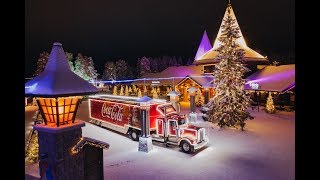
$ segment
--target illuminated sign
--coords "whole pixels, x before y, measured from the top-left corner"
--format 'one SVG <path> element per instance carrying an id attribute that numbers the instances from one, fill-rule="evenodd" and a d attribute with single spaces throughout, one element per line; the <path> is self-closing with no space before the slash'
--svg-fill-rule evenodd
<path id="1" fill-rule="evenodd" d="M 159 84 L 161 82 L 159 81 L 152 81 L 152 84 Z"/>

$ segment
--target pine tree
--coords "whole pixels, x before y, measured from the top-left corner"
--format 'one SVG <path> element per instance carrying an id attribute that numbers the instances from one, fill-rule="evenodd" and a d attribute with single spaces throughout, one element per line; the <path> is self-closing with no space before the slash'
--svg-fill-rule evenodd
<path id="1" fill-rule="evenodd" d="M 49 55 L 51 55 L 47 52 L 44 52 L 40 53 L 40 55 L 37 61 L 37 68 L 34 74 L 34 76 L 37 76 L 38 75 L 44 70 L 49 58 Z"/>
<path id="2" fill-rule="evenodd" d="M 117 69 L 115 63 L 111 61 L 107 61 L 105 64 L 104 70 L 102 78 L 105 80 L 117 80 Z"/>
<path id="3" fill-rule="evenodd" d="M 196 92 L 195 101 L 195 105 L 198 107 L 202 107 L 204 104 L 204 97 L 203 97 L 200 89 L 198 88 Z"/>
<path id="4" fill-rule="evenodd" d="M 120 91 L 119 95 L 122 96 L 124 95 L 124 90 L 122 85 L 121 84 Z"/>
<path id="5" fill-rule="evenodd" d="M 84 56 L 81 54 L 79 52 L 74 63 L 74 73 L 75 73 L 79 76 L 85 80 L 89 81 L 94 80 L 96 79 L 98 75 L 96 70 L 95 70 L 93 61 L 91 57 Z"/>
<path id="6" fill-rule="evenodd" d="M 113 91 L 113 95 L 117 95 L 117 86 L 115 84 Z"/>
<path id="7" fill-rule="evenodd" d="M 275 108 L 273 100 L 271 93 L 270 91 L 269 93 L 266 104 L 266 109 L 265 109 L 267 113 L 275 113 Z"/>
<path id="8" fill-rule="evenodd" d="M 74 69 L 73 54 L 74 53 L 65 52 L 67 60 L 68 60 L 68 64 L 69 64 L 71 70 L 74 72 L 75 69 Z"/>
<path id="9" fill-rule="evenodd" d="M 140 89 L 138 89 L 137 97 L 138 95 L 138 97 L 142 97 L 142 94 Z"/>
<path id="10" fill-rule="evenodd" d="M 125 87 L 125 96 L 129 96 L 129 90 L 127 84 Z"/>
<path id="11" fill-rule="evenodd" d="M 215 77 L 214 82 L 216 85 L 216 92 L 213 98 L 208 104 L 209 109 L 208 114 L 209 121 L 216 123 L 221 127 L 226 126 L 233 126 L 240 125 L 242 131 L 244 130 L 245 122 L 248 118 L 253 119 L 253 118 L 247 110 L 251 102 L 250 98 L 244 90 L 245 79 L 244 81 L 243 76 L 246 71 L 247 73 L 247 68 L 243 64 L 244 50 L 239 48 L 239 46 L 235 41 L 240 37 L 239 32 L 239 27 L 235 23 L 235 19 L 231 17 L 229 9 L 226 17 L 222 26 L 222 34 L 219 40 L 221 41 L 221 46 L 217 49 L 218 53 L 217 58 L 220 62 L 214 67 L 216 67 L 213 73 Z"/>
<path id="12" fill-rule="evenodd" d="M 132 85 L 133 91 L 135 93 L 137 93 L 137 89 L 135 85 Z"/>
<path id="13" fill-rule="evenodd" d="M 158 99 L 158 94 L 156 88 L 153 88 L 152 93 L 153 100 L 154 99 Z"/>
<path id="14" fill-rule="evenodd" d="M 139 77 L 140 77 L 147 73 L 151 72 L 150 66 L 150 62 L 148 58 L 144 57 L 143 57 L 139 59 L 138 58 L 138 63 L 137 65 Z"/>
<path id="15" fill-rule="evenodd" d="M 117 60 L 115 64 L 116 68 L 116 75 L 118 80 L 128 79 L 126 78 L 128 78 L 128 66 L 125 60 L 119 59 L 121 60 Z"/>

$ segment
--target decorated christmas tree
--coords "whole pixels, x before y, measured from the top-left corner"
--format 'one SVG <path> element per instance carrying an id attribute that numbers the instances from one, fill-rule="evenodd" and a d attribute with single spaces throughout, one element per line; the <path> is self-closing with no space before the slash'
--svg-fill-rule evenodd
<path id="1" fill-rule="evenodd" d="M 143 92 L 145 96 L 147 92 L 147 90 L 146 85 L 145 87 L 144 85 L 144 89 Z"/>
<path id="2" fill-rule="evenodd" d="M 125 96 L 129 96 L 129 90 L 127 84 L 125 87 Z"/>
<path id="3" fill-rule="evenodd" d="M 30 142 L 28 149 L 26 153 L 26 161 L 32 163 L 34 163 L 38 161 L 38 153 L 39 149 L 38 140 L 38 136 L 37 131 L 34 131 L 34 134 L 33 134 L 31 139 Z"/>
<path id="4" fill-rule="evenodd" d="M 244 130 L 245 124 L 245 120 L 253 118 L 247 110 L 251 102 L 250 98 L 244 90 L 245 79 L 244 81 L 243 77 L 244 73 L 248 71 L 246 67 L 243 64 L 244 50 L 240 48 L 236 41 L 240 37 L 239 32 L 240 30 L 236 23 L 236 19 L 231 16 L 229 8 L 221 26 L 222 30 L 222 33 L 219 39 L 221 41 L 221 45 L 217 50 L 218 52 L 217 59 L 219 62 L 215 67 L 213 74 L 215 77 L 214 81 L 216 93 L 212 99 L 208 104 L 208 109 L 207 113 L 209 122 L 218 123 L 219 127 L 228 126 L 233 126 L 240 125 L 242 131 Z"/>
<path id="5" fill-rule="evenodd" d="M 157 89 L 155 88 L 153 88 L 152 92 L 153 90 L 152 95 L 153 99 L 157 99 L 158 97 Z"/>
<path id="6" fill-rule="evenodd" d="M 124 90 L 122 85 L 121 84 L 120 91 L 119 95 L 122 96 L 124 95 Z"/>
<path id="7" fill-rule="evenodd" d="M 132 93 L 132 89 L 129 85 L 128 93 Z"/>
<path id="8" fill-rule="evenodd" d="M 142 94 L 140 89 L 138 89 L 137 97 L 138 95 L 138 97 L 142 97 Z"/>
<path id="9" fill-rule="evenodd" d="M 117 95 L 117 86 L 115 84 L 113 91 L 113 95 Z"/>
<path id="10" fill-rule="evenodd" d="M 195 104 L 198 108 L 199 107 L 203 106 L 204 102 L 204 97 L 203 97 L 200 89 L 198 87 L 198 91 L 197 89 L 195 99 Z"/>
<path id="11" fill-rule="evenodd" d="M 275 109 L 273 99 L 270 91 L 269 93 L 266 104 L 266 109 L 265 109 L 267 113 L 275 113 Z"/>
<path id="12" fill-rule="evenodd" d="M 137 93 L 137 89 L 135 85 L 132 85 L 133 92 L 136 93 Z"/>

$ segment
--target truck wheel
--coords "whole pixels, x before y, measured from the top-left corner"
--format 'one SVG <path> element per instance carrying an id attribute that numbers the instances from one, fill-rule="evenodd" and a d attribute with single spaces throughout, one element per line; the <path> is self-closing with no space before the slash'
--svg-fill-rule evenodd
<path id="1" fill-rule="evenodd" d="M 186 141 L 182 141 L 181 143 L 181 147 L 182 151 L 186 153 L 190 153 L 191 151 L 191 147 L 190 143 Z"/>
<path id="2" fill-rule="evenodd" d="M 130 138 L 134 141 L 138 141 L 139 139 L 139 133 L 135 130 L 131 130 L 129 134 Z"/>

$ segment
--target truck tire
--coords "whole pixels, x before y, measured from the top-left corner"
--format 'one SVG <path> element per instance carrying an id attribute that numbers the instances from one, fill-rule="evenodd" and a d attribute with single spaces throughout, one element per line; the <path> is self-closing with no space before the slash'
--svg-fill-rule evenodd
<path id="1" fill-rule="evenodd" d="M 190 153 L 192 148 L 190 143 L 186 141 L 182 141 L 180 145 L 181 146 L 181 150 L 186 153 Z"/>
<path id="2" fill-rule="evenodd" d="M 138 131 L 133 129 L 133 130 L 130 131 L 129 136 L 133 141 L 138 141 L 139 139 L 139 132 Z"/>

